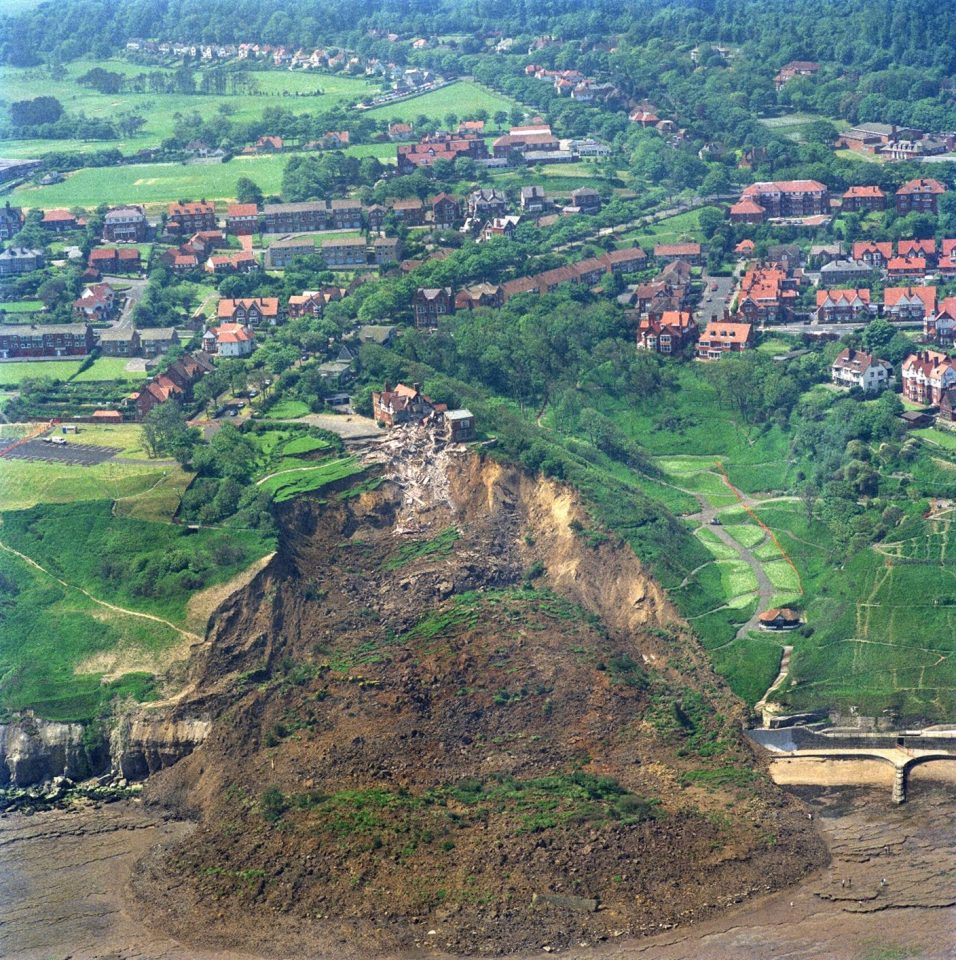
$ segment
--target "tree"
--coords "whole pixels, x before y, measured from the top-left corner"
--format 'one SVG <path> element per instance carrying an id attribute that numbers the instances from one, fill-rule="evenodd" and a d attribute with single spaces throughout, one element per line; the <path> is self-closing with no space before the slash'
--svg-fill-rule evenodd
<path id="1" fill-rule="evenodd" d="M 261 206 L 264 200 L 264 196 L 262 191 L 256 183 L 247 177 L 240 177 L 236 182 L 236 198 L 239 203 Z"/>
<path id="2" fill-rule="evenodd" d="M 503 110 L 498 110 L 493 115 L 493 121 L 497 129 L 502 129 L 508 121 L 508 113 Z"/>
<path id="3" fill-rule="evenodd" d="M 13 102 L 10 106 L 10 114 L 13 125 L 18 127 L 54 123 L 64 115 L 64 110 L 61 103 L 55 98 L 50 96 L 43 96 L 30 100 Z"/>
<path id="4" fill-rule="evenodd" d="M 863 346 L 866 351 L 877 356 L 881 356 L 893 338 L 896 332 L 892 324 L 882 318 L 876 318 L 866 325 L 862 335 Z"/>
<path id="5" fill-rule="evenodd" d="M 808 523 L 813 520 L 815 507 L 820 495 L 820 490 L 814 483 L 809 482 L 803 486 L 800 492 L 801 499 L 804 505 L 806 516 Z"/>
<path id="6" fill-rule="evenodd" d="M 162 454 L 170 454 L 184 464 L 189 461 L 192 450 L 199 438 L 199 431 L 188 427 L 178 402 L 170 400 L 153 407 L 145 416 L 143 422 L 143 438 L 146 449 L 150 457 L 156 457 Z"/>

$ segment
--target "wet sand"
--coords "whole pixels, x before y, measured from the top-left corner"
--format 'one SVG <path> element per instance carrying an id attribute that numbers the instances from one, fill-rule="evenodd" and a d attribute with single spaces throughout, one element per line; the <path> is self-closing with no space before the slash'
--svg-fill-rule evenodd
<path id="1" fill-rule="evenodd" d="M 831 848 L 832 864 L 794 889 L 746 903 L 711 920 L 637 941 L 617 941 L 550 952 L 583 960 L 897 960 L 954 960 L 956 956 L 956 799 L 951 788 L 925 784 L 901 807 L 892 806 L 884 791 L 816 791 L 810 804 Z M 152 848 L 188 837 L 189 824 L 166 820 L 134 801 L 100 807 L 0 817 L 0 957 L 16 960 L 297 960 L 338 960 L 352 950 L 324 951 L 304 930 L 281 946 L 238 949 L 190 946 L 149 925 L 129 891 L 133 866 Z M 198 931 L 196 940 L 209 945 L 230 931 Z"/>

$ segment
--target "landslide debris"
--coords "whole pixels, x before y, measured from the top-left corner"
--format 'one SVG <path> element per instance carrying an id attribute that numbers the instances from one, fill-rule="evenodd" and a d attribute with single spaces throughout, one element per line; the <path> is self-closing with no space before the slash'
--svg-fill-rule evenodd
<path id="1" fill-rule="evenodd" d="M 207 741 L 188 758 L 149 781 L 148 798 L 199 816 L 200 826 L 186 844 L 142 868 L 137 888 L 163 927 L 183 933 L 215 929 L 224 941 L 271 944 L 292 956 L 314 944 L 336 944 L 336 957 L 423 946 L 437 952 L 490 955 L 653 932 L 703 916 L 732 902 L 791 883 L 827 856 L 803 811 L 768 781 L 739 735 L 743 709 L 711 671 L 686 626 L 628 548 L 592 534 L 588 517 L 570 491 L 411 429 L 392 436 L 368 456 L 380 464 L 381 478 L 319 500 L 300 498 L 282 506 L 280 548 L 271 564 L 220 609 L 193 676 L 192 702 L 214 718 Z"/>

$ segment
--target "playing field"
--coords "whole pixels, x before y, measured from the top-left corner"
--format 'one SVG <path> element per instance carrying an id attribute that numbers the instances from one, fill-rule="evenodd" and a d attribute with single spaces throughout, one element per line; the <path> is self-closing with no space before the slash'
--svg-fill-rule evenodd
<path id="1" fill-rule="evenodd" d="M 45 187 L 23 187 L 14 192 L 15 201 L 25 206 L 47 209 L 61 207 L 76 207 L 93 208 L 100 204 L 133 203 L 156 206 L 183 198 L 202 198 L 223 202 L 234 199 L 236 180 L 244 176 L 253 179 L 266 194 L 276 194 L 280 190 L 282 174 L 287 158 L 282 156 L 236 158 L 226 164 L 195 164 L 173 163 L 140 164 L 108 168 L 85 168 L 70 174 L 64 182 Z"/>
<path id="2" fill-rule="evenodd" d="M 17 361 L 0 363 L 0 385 L 15 386 L 21 383 L 24 379 L 44 377 L 66 381 L 76 374 L 81 364 L 81 360 L 69 359 L 71 360 L 31 361 Z"/>
<path id="3" fill-rule="evenodd" d="M 377 119 L 397 120 L 409 122 L 422 115 L 435 120 L 443 120 L 451 112 L 460 119 L 474 116 L 478 110 L 483 109 L 491 116 L 500 111 L 510 112 L 517 104 L 511 99 L 471 82 L 461 81 L 438 90 L 396 103 L 368 110 L 368 115 Z"/>
<path id="4" fill-rule="evenodd" d="M 220 106 L 230 111 L 229 116 L 236 121 L 258 120 L 265 108 L 280 106 L 295 112 L 322 113 L 336 106 L 354 102 L 370 95 L 373 89 L 366 79 L 281 70 L 259 71 L 254 74 L 259 86 L 258 93 L 226 96 L 132 93 L 105 95 L 77 83 L 77 78 L 95 66 L 114 72 L 132 76 L 142 73 L 172 72 L 169 68 L 135 65 L 122 60 L 101 61 L 74 61 L 54 75 L 46 68 L 0 67 L 0 86 L 5 100 L 11 101 L 47 95 L 58 98 L 68 114 L 84 113 L 93 118 L 111 118 L 120 113 L 131 112 L 146 118 L 148 122 L 134 137 L 115 141 L 49 140 L 12 139 L 0 141 L 0 155 L 11 157 L 40 155 L 45 152 L 63 150 L 87 152 L 107 148 L 117 148 L 126 154 L 157 145 L 172 135 L 176 115 L 197 112 L 204 121 L 218 115 Z"/>

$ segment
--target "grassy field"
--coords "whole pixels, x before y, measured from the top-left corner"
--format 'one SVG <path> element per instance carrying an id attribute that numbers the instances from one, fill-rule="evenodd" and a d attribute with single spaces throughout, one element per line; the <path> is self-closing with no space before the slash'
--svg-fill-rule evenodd
<path id="1" fill-rule="evenodd" d="M 288 158 L 284 156 L 238 157 L 226 164 L 201 164 L 167 163 L 140 164 L 109 168 L 85 168 L 69 174 L 64 182 L 45 187 L 22 187 L 14 192 L 15 201 L 25 206 L 43 209 L 74 206 L 93 208 L 102 203 L 137 203 L 153 208 L 181 198 L 203 198 L 224 203 L 235 198 L 235 185 L 238 178 L 245 176 L 254 180 L 266 194 L 277 194 L 280 190 L 282 173 Z"/>
<path id="2" fill-rule="evenodd" d="M 30 301 L 21 301 L 0 303 L 0 312 L 7 314 L 32 314 L 40 311 L 45 307 L 41 301 L 35 300 Z"/>
<path id="3" fill-rule="evenodd" d="M 0 385 L 17 386 L 25 379 L 30 378 L 47 377 L 66 381 L 77 373 L 81 365 L 81 361 L 73 359 L 66 360 L 34 361 L 16 361 L 0 363 Z"/>
<path id="4" fill-rule="evenodd" d="M 77 83 L 77 79 L 94 66 L 131 76 L 144 72 L 171 72 L 168 68 L 138 66 L 119 59 L 99 62 L 80 60 L 67 65 L 56 79 L 44 68 L 0 67 L 0 84 L 6 100 L 18 100 L 43 94 L 58 97 L 68 114 L 82 112 L 93 118 L 109 118 L 124 112 L 134 112 L 148 119 L 144 128 L 132 138 L 110 141 L 4 139 L 0 143 L 0 155 L 11 157 L 40 155 L 45 152 L 65 150 L 86 152 L 106 148 L 118 148 L 126 154 L 157 145 L 172 135 L 176 114 L 198 113 L 205 120 L 218 116 L 221 105 L 232 111 L 231 118 L 238 121 L 258 120 L 265 108 L 279 106 L 296 112 L 321 113 L 340 105 L 354 102 L 368 96 L 375 88 L 365 79 L 280 70 L 256 72 L 261 91 L 252 95 L 220 96 L 161 94 L 131 94 L 105 95 Z"/>
<path id="5" fill-rule="evenodd" d="M 367 111 L 368 116 L 381 120 L 397 120 L 409 122 L 421 115 L 443 122 L 446 114 L 453 113 L 460 118 L 473 116 L 480 109 L 486 110 L 490 116 L 501 110 L 509 112 L 517 105 L 515 101 L 473 82 L 459 81 L 444 88 L 396 103 L 386 105 Z"/>

